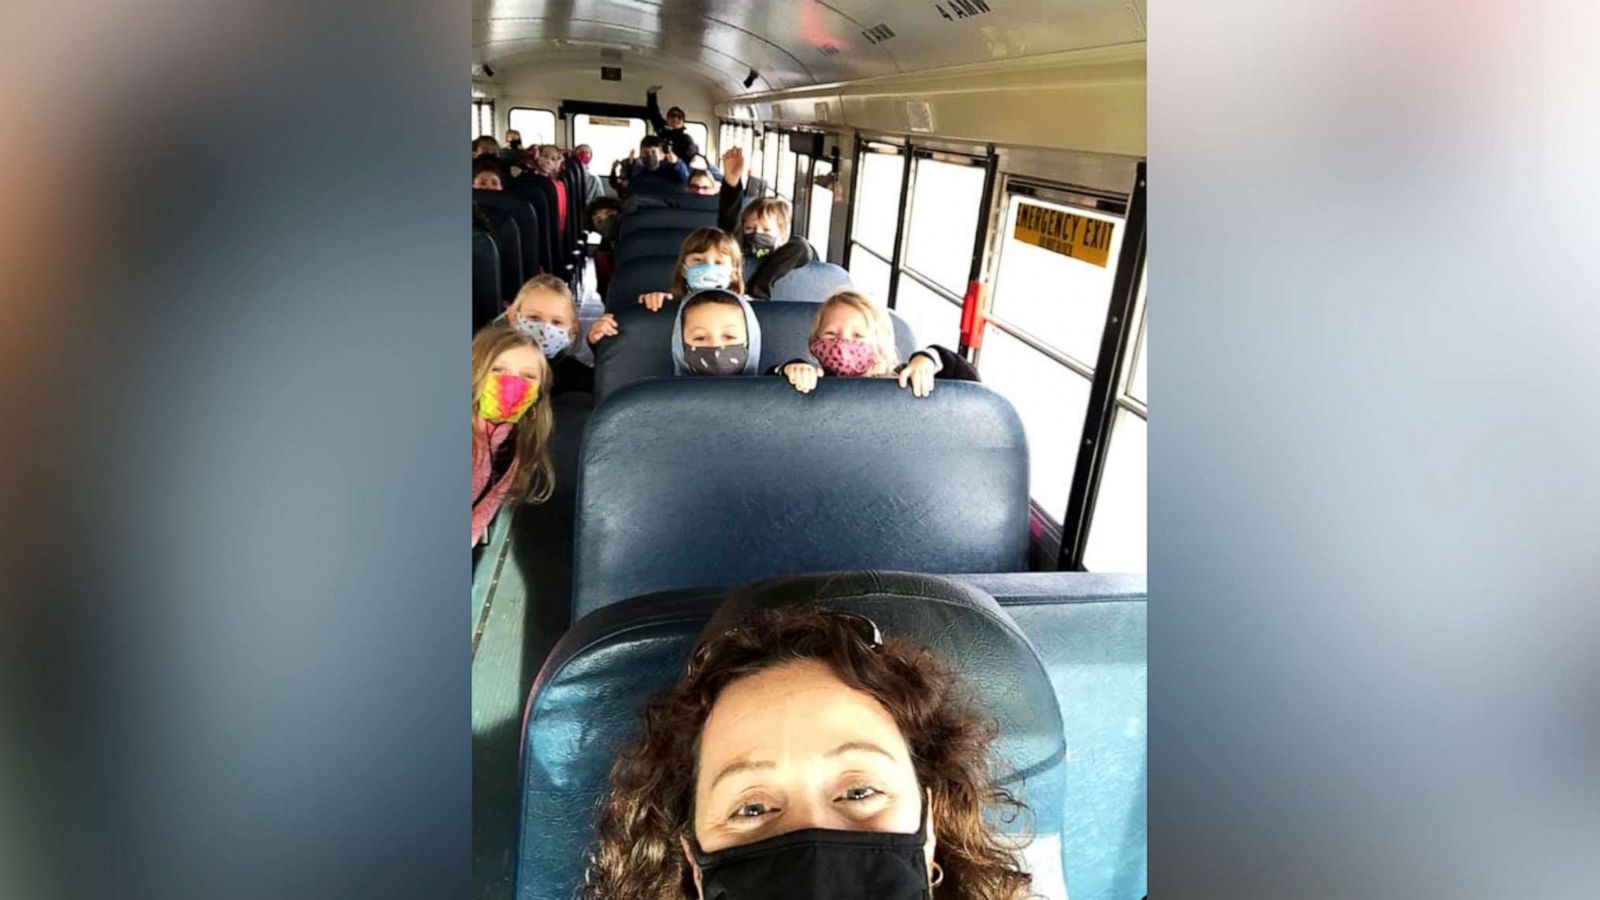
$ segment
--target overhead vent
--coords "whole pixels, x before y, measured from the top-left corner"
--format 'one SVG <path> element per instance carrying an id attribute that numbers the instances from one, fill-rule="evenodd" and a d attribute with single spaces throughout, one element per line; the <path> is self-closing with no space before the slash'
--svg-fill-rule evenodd
<path id="1" fill-rule="evenodd" d="M 603 81 L 622 81 L 622 71 L 621 67 L 615 67 L 603 66 L 601 69 L 601 77 Z"/>
<path id="2" fill-rule="evenodd" d="M 824 57 L 831 57 L 837 55 L 842 49 L 836 45 L 830 44 L 819 45 L 817 49 Z"/>
<path id="3" fill-rule="evenodd" d="M 933 133 L 933 124 L 930 104 L 926 101 L 907 101 L 907 113 L 908 129 L 913 132 L 922 133 Z"/>
<path id="4" fill-rule="evenodd" d="M 985 0 L 946 0 L 934 4 L 939 13 L 948 21 L 964 20 L 991 12 L 991 8 Z"/>
<path id="5" fill-rule="evenodd" d="M 620 62 L 624 56 L 620 49 L 612 47 L 607 47 L 601 49 L 601 60 L 609 62 Z"/>
<path id="6" fill-rule="evenodd" d="M 825 101 L 818 101 L 814 103 L 814 119 L 819 122 L 829 122 L 829 104 Z"/>
<path id="7" fill-rule="evenodd" d="M 895 37 L 896 33 L 885 23 L 881 23 L 873 27 L 862 32 L 863 35 L 869 43 L 876 45 L 887 41 Z"/>

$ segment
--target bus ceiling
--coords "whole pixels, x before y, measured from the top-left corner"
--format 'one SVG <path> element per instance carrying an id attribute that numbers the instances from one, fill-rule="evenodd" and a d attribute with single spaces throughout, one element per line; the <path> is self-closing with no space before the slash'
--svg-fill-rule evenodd
<path id="1" fill-rule="evenodd" d="M 495 74 L 474 76 L 474 88 L 489 97 L 541 77 L 561 85 L 567 96 L 606 101 L 641 103 L 644 87 L 664 83 L 663 99 L 728 118 L 906 134 L 922 132 L 948 137 L 1134 156 L 1144 155 L 1146 0 L 1051 0 L 1042 4 L 1008 4 L 987 0 L 930 0 L 891 4 L 869 0 L 781 0 L 756 4 L 735 0 L 683 2 L 539 2 L 535 0 L 474 0 L 473 62 Z M 601 67 L 622 69 L 622 81 L 602 80 Z"/>

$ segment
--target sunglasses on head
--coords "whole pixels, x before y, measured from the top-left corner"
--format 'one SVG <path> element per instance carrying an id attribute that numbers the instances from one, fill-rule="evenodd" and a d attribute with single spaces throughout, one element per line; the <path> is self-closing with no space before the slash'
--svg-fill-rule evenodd
<path id="1" fill-rule="evenodd" d="M 853 613 L 827 611 L 826 615 L 847 625 L 855 636 L 873 652 L 881 651 L 883 644 L 881 631 L 875 622 L 868 617 Z M 700 671 L 710 654 L 711 640 L 704 640 L 696 647 L 691 655 L 685 671 L 685 676 L 692 676 Z M 724 636 L 735 634 L 739 629 L 735 627 L 723 632 Z"/>

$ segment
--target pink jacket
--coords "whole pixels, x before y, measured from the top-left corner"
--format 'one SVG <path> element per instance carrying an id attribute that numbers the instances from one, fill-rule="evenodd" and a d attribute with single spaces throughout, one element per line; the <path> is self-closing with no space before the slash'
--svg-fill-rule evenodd
<path id="1" fill-rule="evenodd" d="M 474 504 L 471 514 L 471 542 L 474 547 L 484 539 L 487 529 L 502 504 L 506 490 L 516 476 L 518 465 L 515 458 L 501 479 L 485 493 L 484 488 L 490 477 L 494 453 L 516 431 L 513 425 L 495 425 L 475 417 L 473 426 L 489 439 L 485 442 L 473 441 L 471 497 L 476 498 L 482 493 L 483 497 Z"/>

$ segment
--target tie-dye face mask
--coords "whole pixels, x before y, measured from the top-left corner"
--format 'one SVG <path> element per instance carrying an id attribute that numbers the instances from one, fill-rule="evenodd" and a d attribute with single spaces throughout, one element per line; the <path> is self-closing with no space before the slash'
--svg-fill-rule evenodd
<path id="1" fill-rule="evenodd" d="M 489 376 L 485 381 L 477 399 L 477 409 L 479 416 L 491 422 L 502 423 L 517 422 L 536 403 L 539 393 L 539 385 L 531 380 L 513 375 L 497 373 Z"/>
<path id="2" fill-rule="evenodd" d="M 519 319 L 515 325 L 519 331 L 536 342 L 547 359 L 552 359 L 571 344 L 571 334 L 566 328 L 549 323 L 539 322 L 528 319 Z"/>
<path id="3" fill-rule="evenodd" d="M 837 377 L 863 377 L 872 369 L 876 359 L 875 347 L 867 341 L 835 338 L 831 339 L 818 338 L 809 345 L 810 352 L 816 358 L 827 375 Z"/>

